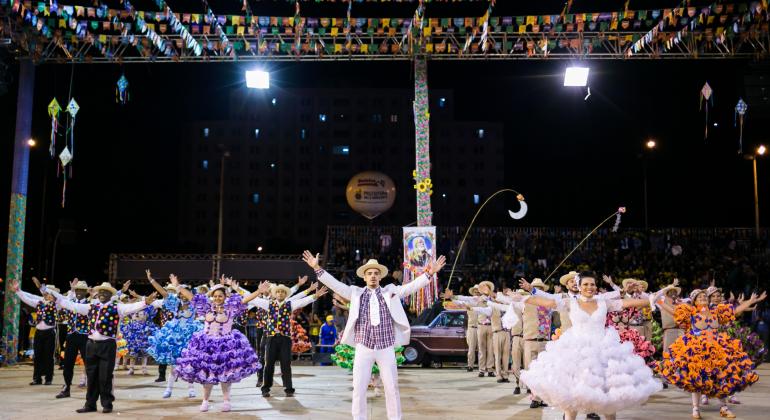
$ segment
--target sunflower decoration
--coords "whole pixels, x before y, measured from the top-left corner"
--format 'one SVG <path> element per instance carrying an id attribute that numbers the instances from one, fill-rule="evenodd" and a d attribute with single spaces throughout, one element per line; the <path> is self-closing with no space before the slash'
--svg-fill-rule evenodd
<path id="1" fill-rule="evenodd" d="M 430 178 L 426 178 L 423 180 L 418 182 L 414 185 L 414 189 L 415 189 L 421 193 L 427 193 L 431 196 L 433 193 L 432 186 L 432 181 Z M 417 181 L 416 169 L 413 173 L 413 178 Z"/>

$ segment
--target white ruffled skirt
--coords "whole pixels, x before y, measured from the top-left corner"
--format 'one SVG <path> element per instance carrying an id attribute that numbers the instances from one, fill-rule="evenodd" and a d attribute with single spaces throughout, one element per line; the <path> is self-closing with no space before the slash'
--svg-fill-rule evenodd
<path id="1" fill-rule="evenodd" d="M 521 372 L 521 380 L 533 393 L 549 404 L 565 411 L 590 412 L 605 414 L 612 414 L 622 409 L 640 405 L 647 401 L 650 395 L 660 390 L 662 386 L 653 376 L 652 370 L 647 366 L 642 358 L 635 354 L 631 343 L 621 343 L 617 331 L 612 328 L 587 328 L 573 327 L 564 332 L 557 340 L 548 343 L 544 352 L 540 353 L 527 370 Z"/>

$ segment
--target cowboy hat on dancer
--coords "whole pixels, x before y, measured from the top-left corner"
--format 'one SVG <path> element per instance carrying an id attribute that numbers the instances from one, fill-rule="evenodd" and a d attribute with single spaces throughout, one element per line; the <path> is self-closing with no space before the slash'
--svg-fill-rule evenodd
<path id="1" fill-rule="evenodd" d="M 494 283 L 486 280 L 481 282 L 478 285 L 478 289 L 480 293 L 480 294 L 485 295 L 491 296 L 494 291 L 495 287 Z M 484 292 L 484 289 L 488 290 L 486 291 L 488 292 Z"/>
<path id="2" fill-rule="evenodd" d="M 356 275 L 360 278 L 365 278 L 365 274 L 367 270 L 372 269 L 378 269 L 380 273 L 380 278 L 384 277 L 388 274 L 388 269 L 383 265 L 378 263 L 377 259 L 369 259 L 367 263 L 363 265 L 356 270 Z"/>
<path id="3" fill-rule="evenodd" d="M 531 284 L 532 288 L 538 288 L 543 291 L 548 291 L 550 287 L 550 286 L 546 284 L 539 278 L 535 278 Z"/>
<path id="4" fill-rule="evenodd" d="M 568 281 L 571 280 L 575 280 L 575 279 L 578 274 L 576 271 L 570 271 L 570 272 L 560 277 L 559 282 L 562 286 L 567 287 L 568 287 Z"/>
<path id="5" fill-rule="evenodd" d="M 280 302 L 284 301 L 291 293 L 291 289 L 287 286 L 282 284 L 273 284 L 270 288 L 270 296 L 274 299 L 278 300 Z"/>

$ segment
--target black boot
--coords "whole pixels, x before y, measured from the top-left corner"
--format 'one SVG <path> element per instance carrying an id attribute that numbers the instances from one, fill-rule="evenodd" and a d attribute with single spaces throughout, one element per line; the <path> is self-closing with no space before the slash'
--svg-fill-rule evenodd
<path id="1" fill-rule="evenodd" d="M 85 407 L 76 410 L 77 413 L 84 413 L 95 412 L 97 411 L 96 407 L 95 407 L 83 406 Z"/>
<path id="2" fill-rule="evenodd" d="M 588 413 L 586 416 L 587 419 L 598 420 L 600 419 L 600 416 L 598 414 L 594 413 Z"/>
<path id="3" fill-rule="evenodd" d="M 57 393 L 55 398 L 59 399 L 64 398 L 66 398 L 70 397 L 70 386 L 66 385 L 65 385 L 58 395 Z"/>
<path id="4" fill-rule="evenodd" d="M 519 386 L 516 386 L 513 392 L 514 395 L 517 395 L 521 393 L 521 390 Z"/>

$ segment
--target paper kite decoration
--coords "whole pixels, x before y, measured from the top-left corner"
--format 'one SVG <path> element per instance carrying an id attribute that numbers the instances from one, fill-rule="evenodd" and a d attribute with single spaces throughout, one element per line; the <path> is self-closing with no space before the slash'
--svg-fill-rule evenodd
<path id="1" fill-rule="evenodd" d="M 56 136 L 58 129 L 58 118 L 61 108 L 56 98 L 53 98 L 48 107 L 48 114 L 51 119 L 51 131 L 49 151 L 51 157 L 53 158 L 55 154 L 55 144 Z"/>
<path id="2" fill-rule="evenodd" d="M 122 105 L 126 104 L 130 98 L 129 92 L 128 91 L 129 83 L 125 75 L 121 75 L 119 79 L 116 84 L 116 103 L 120 103 Z"/>
<path id="3" fill-rule="evenodd" d="M 65 147 L 60 154 L 59 157 L 62 167 L 66 167 L 72 160 L 73 156 L 72 155 L 67 147 Z"/>
<path id="4" fill-rule="evenodd" d="M 744 102 L 742 98 L 740 98 L 735 108 L 735 116 L 736 118 L 735 125 L 739 125 L 739 146 L 738 153 L 742 155 L 742 136 L 744 120 L 748 107 L 748 105 Z"/>
<path id="5" fill-rule="evenodd" d="M 65 147 L 62 151 L 59 156 L 60 163 L 62 168 L 66 170 L 67 165 L 72 161 L 73 157 L 69 149 L 65 145 Z M 63 178 L 62 202 L 61 203 L 62 208 L 66 207 L 65 206 L 66 194 L 67 178 L 66 171 Z"/>
<path id="6" fill-rule="evenodd" d="M 713 108 L 713 91 L 707 81 L 702 88 L 700 92 L 700 109 L 703 109 L 704 103 L 705 101 L 706 122 L 704 139 L 708 138 L 708 116 L 709 104 L 710 102 Z"/>
<path id="7" fill-rule="evenodd" d="M 80 108 L 74 98 L 72 98 L 67 106 L 66 110 L 72 117 L 74 119 Z"/>

